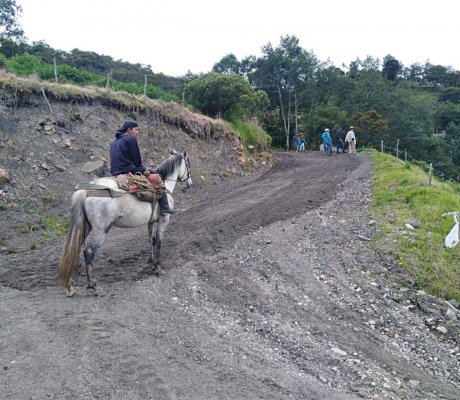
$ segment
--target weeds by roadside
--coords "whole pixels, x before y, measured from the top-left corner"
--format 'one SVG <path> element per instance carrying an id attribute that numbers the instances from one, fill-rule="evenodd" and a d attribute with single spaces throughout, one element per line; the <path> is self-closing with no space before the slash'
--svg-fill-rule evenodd
<path id="1" fill-rule="evenodd" d="M 401 267 L 407 269 L 415 278 L 420 288 L 443 298 L 460 300 L 460 245 L 449 249 L 444 246 L 444 239 L 454 225 L 453 217 L 442 217 L 445 212 L 460 211 L 460 185 L 442 182 L 434 178 L 430 186 L 428 175 L 417 166 L 401 161 L 390 155 L 374 152 L 371 159 L 375 162 L 373 218 L 377 221 L 380 231 L 375 243 L 377 247 L 394 253 Z"/>

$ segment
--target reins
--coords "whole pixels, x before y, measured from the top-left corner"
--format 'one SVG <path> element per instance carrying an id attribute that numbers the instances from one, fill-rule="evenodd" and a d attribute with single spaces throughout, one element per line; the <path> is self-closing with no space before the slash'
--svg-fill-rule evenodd
<path id="1" fill-rule="evenodd" d="M 174 182 L 178 182 L 182 183 L 186 181 L 190 178 L 190 169 L 187 160 L 185 160 L 186 164 L 186 171 L 181 177 L 177 179 L 165 178 L 165 180 L 173 181 Z"/>
<path id="2" fill-rule="evenodd" d="M 167 178 L 164 180 L 168 180 L 170 181 L 182 183 L 186 181 L 190 178 L 190 174 L 187 168 L 187 172 L 180 178 L 176 179 Z M 184 179 L 184 177 L 186 174 L 187 176 Z"/>

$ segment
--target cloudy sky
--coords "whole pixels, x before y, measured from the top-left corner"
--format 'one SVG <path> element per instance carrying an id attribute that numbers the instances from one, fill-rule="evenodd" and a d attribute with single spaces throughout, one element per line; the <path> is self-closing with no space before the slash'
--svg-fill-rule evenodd
<path id="1" fill-rule="evenodd" d="M 76 48 L 110 56 L 114 59 L 150 65 L 154 72 L 178 77 L 190 71 L 195 73 L 211 71 L 213 65 L 226 55 L 232 53 L 240 60 L 249 55 L 260 56 L 262 46 L 270 42 L 277 47 L 281 36 L 293 35 L 299 38 L 302 47 L 315 53 L 322 62 L 330 59 L 337 67 L 368 55 L 381 59 L 389 53 L 406 66 L 416 62 L 438 64 L 460 69 L 460 54 L 457 43 L 460 36 L 460 0 L 384 0 L 337 0 L 319 1 L 297 0 L 160 0 L 15 0 L 23 9 L 20 22 L 30 42 L 43 40 L 54 48 L 65 51 Z"/>

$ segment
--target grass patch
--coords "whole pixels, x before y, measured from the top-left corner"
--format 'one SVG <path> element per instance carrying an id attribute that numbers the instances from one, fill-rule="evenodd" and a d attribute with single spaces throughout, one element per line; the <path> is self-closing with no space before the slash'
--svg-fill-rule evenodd
<path id="1" fill-rule="evenodd" d="M 43 238 L 47 240 L 54 239 L 64 236 L 68 229 L 69 224 L 67 219 L 60 219 L 53 216 L 48 215 L 41 218 L 40 222 L 45 231 L 44 235 L 43 233 Z"/>
<path id="2" fill-rule="evenodd" d="M 233 122 L 230 124 L 234 131 L 243 141 L 245 148 L 253 148 L 258 152 L 263 151 L 269 149 L 271 142 L 271 137 L 258 125 L 251 123 Z"/>
<path id="3" fill-rule="evenodd" d="M 377 238 L 376 245 L 384 250 L 394 252 L 400 266 L 408 270 L 415 278 L 420 288 L 443 298 L 460 300 L 460 244 L 450 250 L 444 247 L 444 239 L 454 225 L 453 216 L 443 217 L 444 212 L 460 211 L 460 185 L 442 182 L 433 177 L 431 186 L 428 175 L 417 166 L 399 160 L 392 156 L 372 151 L 372 157 L 375 165 L 373 197 L 374 201 L 372 213 L 381 231 L 381 235 Z M 420 227 L 411 231 L 404 225 L 411 220 L 420 221 Z"/>

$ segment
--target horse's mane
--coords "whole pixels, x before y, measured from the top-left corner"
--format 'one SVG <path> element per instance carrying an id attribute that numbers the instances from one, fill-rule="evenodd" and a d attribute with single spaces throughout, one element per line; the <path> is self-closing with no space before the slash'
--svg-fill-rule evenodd
<path id="1" fill-rule="evenodd" d="M 158 174 L 159 174 L 163 181 L 169 176 L 173 174 L 173 173 L 180 165 L 182 161 L 182 154 L 180 153 L 176 153 L 164 161 L 157 167 L 156 167 L 154 171 Z"/>

